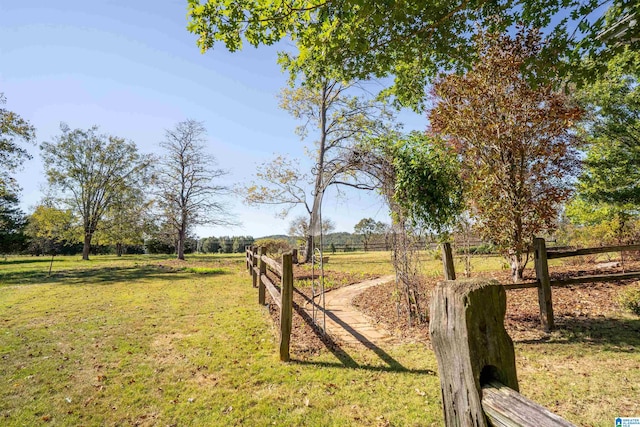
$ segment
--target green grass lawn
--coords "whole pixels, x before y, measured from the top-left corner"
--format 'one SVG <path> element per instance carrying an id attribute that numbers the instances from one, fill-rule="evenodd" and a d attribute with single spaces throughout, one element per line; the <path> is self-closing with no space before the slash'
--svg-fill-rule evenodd
<path id="1" fill-rule="evenodd" d="M 319 426 L 370 425 L 419 426 L 443 425 L 435 356 L 425 345 L 408 344 L 377 351 L 346 349 L 347 355 L 327 351 L 311 358 L 293 354 L 293 363 L 278 362 L 275 327 L 266 309 L 259 306 L 241 255 L 192 256 L 186 264 L 154 256 L 98 256 L 85 263 L 77 257 L 56 257 L 51 278 L 47 276 L 49 258 L 10 257 L 0 263 L 0 425 L 238 425 Z M 572 337 L 554 334 L 548 342 L 521 343 L 516 346 L 521 392 L 580 425 L 611 426 L 614 417 L 640 415 L 640 339 L 637 335 L 637 318 L 619 319 L 611 327 L 627 326 L 616 343 L 598 338 L 588 329 Z M 382 274 L 392 273 L 388 253 L 351 253 L 330 255 L 330 267 L 338 270 Z M 433 261 L 434 274 L 441 269 L 439 262 Z"/>
<path id="2" fill-rule="evenodd" d="M 165 263 L 159 257 L 96 257 L 90 262 L 80 262 L 77 257 L 57 257 L 51 278 L 46 278 L 48 263 L 39 258 L 10 258 L 0 266 L 0 425 L 29 425 L 50 423 L 56 425 L 378 425 L 440 425 L 439 389 L 434 356 L 421 347 L 408 345 L 389 350 L 384 360 L 374 353 L 348 351 L 348 357 L 336 357 L 330 351 L 317 357 L 285 364 L 278 362 L 273 323 L 265 308 L 259 307 L 241 257 L 193 257 L 184 271 L 176 262 Z M 207 274 L 199 274 L 197 269 L 206 269 Z"/>

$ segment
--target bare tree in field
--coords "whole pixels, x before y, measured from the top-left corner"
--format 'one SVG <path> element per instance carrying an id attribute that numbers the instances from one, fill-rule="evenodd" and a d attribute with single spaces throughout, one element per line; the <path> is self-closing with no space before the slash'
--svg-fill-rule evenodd
<path id="1" fill-rule="evenodd" d="M 224 170 L 215 168 L 217 163 L 215 157 L 206 152 L 206 130 L 201 122 L 190 119 L 179 123 L 172 129 L 166 129 L 165 140 L 159 145 L 166 151 L 160 161 L 157 174 L 158 202 L 163 218 L 175 233 L 177 258 L 184 260 L 185 241 L 191 228 L 197 225 L 227 225 L 232 223 L 221 199 L 228 191 L 227 187 L 218 184 L 219 179 L 228 173 Z"/>
<path id="2" fill-rule="evenodd" d="M 320 227 L 315 225 L 319 223 L 323 196 L 330 186 L 348 187 L 365 190 L 376 190 L 375 185 L 365 176 L 359 173 L 363 148 L 361 143 L 365 140 L 385 133 L 393 120 L 393 114 L 384 104 L 365 95 L 355 96 L 351 93 L 358 93 L 358 83 L 347 84 L 334 80 L 322 78 L 318 80 L 307 80 L 297 88 L 287 88 L 282 91 L 280 106 L 294 117 L 304 122 L 295 130 L 304 141 L 311 133 L 316 139 L 307 154 L 314 162 L 314 167 L 306 173 L 298 168 L 299 160 L 290 160 L 281 156 L 261 165 L 256 172 L 257 181 L 247 185 L 245 202 L 250 205 L 271 205 L 284 207 L 278 216 L 285 217 L 294 207 L 302 205 L 308 213 L 305 262 L 310 262 L 312 253 L 312 234 L 319 234 Z"/>

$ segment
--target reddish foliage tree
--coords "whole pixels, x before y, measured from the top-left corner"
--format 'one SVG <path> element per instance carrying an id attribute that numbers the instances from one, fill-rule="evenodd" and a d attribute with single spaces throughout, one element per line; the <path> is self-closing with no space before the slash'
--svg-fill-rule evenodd
<path id="1" fill-rule="evenodd" d="M 552 82 L 534 86 L 524 77 L 523 70 L 534 65 L 537 56 L 543 46 L 539 31 L 520 29 L 516 36 L 480 32 L 475 40 L 479 60 L 465 75 L 446 75 L 434 83 L 435 106 L 430 113 L 431 130 L 440 135 L 457 150 L 462 160 L 470 207 L 482 235 L 496 244 L 510 261 L 514 281 L 520 280 L 528 259 L 528 249 L 536 233 L 553 229 L 559 206 L 571 196 L 570 178 L 578 172 L 577 139 L 569 129 L 582 115 L 581 109 L 562 91 L 556 90 Z"/>

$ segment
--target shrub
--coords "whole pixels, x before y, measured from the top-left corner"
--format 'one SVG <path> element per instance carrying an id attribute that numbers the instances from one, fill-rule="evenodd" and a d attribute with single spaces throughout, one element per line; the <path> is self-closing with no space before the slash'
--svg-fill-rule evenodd
<path id="1" fill-rule="evenodd" d="M 283 239 L 279 239 L 268 238 L 264 239 L 255 240 L 254 245 L 264 247 L 268 255 L 274 255 L 281 254 L 288 251 L 292 249 L 289 241 Z"/>
<path id="2" fill-rule="evenodd" d="M 626 289 L 622 292 L 619 298 L 619 301 L 622 306 L 633 313 L 640 316 L 640 283 L 636 283 L 634 286 Z"/>

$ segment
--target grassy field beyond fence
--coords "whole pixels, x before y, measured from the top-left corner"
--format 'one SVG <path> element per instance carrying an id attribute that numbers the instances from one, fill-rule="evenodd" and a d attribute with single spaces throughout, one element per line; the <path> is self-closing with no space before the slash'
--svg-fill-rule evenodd
<path id="1" fill-rule="evenodd" d="M 162 257 L 96 257 L 85 263 L 74 257 L 56 257 L 52 277 L 47 277 L 49 258 L 10 258 L 0 264 L 0 425 L 171 425 L 442 426 L 439 385 L 433 353 L 425 345 L 407 344 L 386 348 L 386 362 L 372 351 L 345 349 L 353 360 L 346 365 L 329 351 L 312 357 L 293 353 L 293 362 L 285 364 L 278 362 L 274 325 L 266 309 L 257 305 L 257 295 L 244 268 L 244 256 L 193 256 L 185 264 Z M 615 324 L 624 326 L 617 342 L 585 338 L 585 334 L 555 334 L 546 342 L 516 344 L 521 392 L 579 425 L 611 426 L 615 416 L 640 416 L 640 338 L 637 318 L 624 318 Z M 392 273 L 387 253 L 349 253 L 331 255 L 327 269 L 383 274 Z M 433 269 L 442 268 L 434 260 Z"/>

